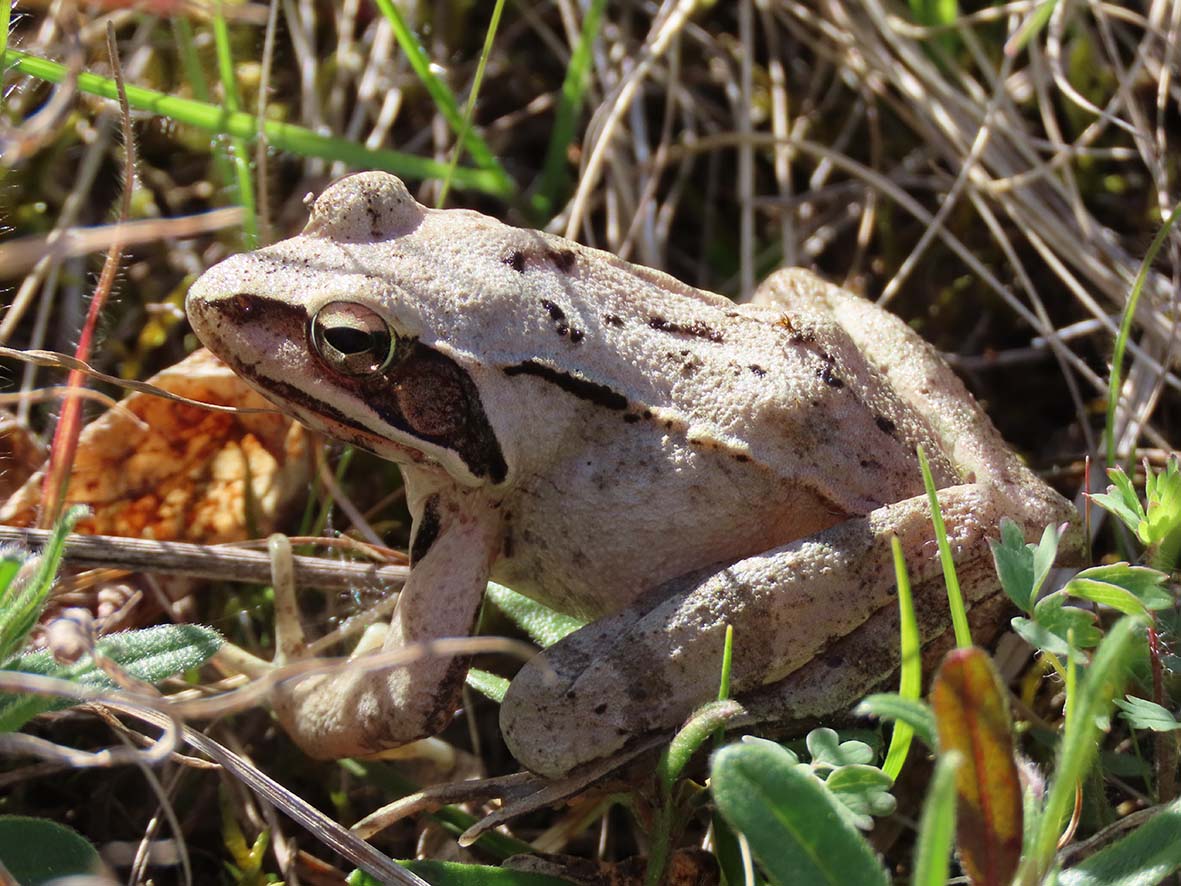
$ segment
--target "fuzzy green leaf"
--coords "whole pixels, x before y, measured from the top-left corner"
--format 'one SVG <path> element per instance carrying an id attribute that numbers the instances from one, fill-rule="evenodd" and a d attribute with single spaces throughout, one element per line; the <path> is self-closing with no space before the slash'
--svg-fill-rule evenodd
<path id="1" fill-rule="evenodd" d="M 478 668 L 469 668 L 465 682 L 471 688 L 485 697 L 497 703 L 502 702 L 510 683 L 508 679 Z"/>
<path id="2" fill-rule="evenodd" d="M 1181 840 L 1176 839 L 1181 830 L 1181 798 L 1162 808 L 1150 819 L 1114 843 L 1086 859 L 1078 865 L 1061 872 L 1058 877 L 1058 886 L 1151 886 L 1164 882 L 1169 875 L 1181 869 Z"/>
<path id="3" fill-rule="evenodd" d="M 486 592 L 486 598 L 495 604 L 516 626 L 520 628 L 536 643 L 544 649 L 584 626 L 585 622 L 557 612 L 504 586 L 489 581 Z"/>
<path id="4" fill-rule="evenodd" d="M 70 828 L 49 820 L 23 816 L 0 816 L 0 861 L 13 879 L 9 881 L 27 886 L 37 886 L 61 878 L 77 876 L 100 876 L 107 871 L 96 849 L 86 840 Z"/>
<path id="5" fill-rule="evenodd" d="M 145 682 L 156 683 L 174 674 L 200 666 L 214 654 L 223 641 L 213 629 L 196 625 L 162 625 L 140 630 L 112 634 L 97 641 L 96 648 L 134 677 Z M 113 681 L 93 664 L 89 656 L 73 664 L 60 665 L 46 649 L 16 657 L 4 665 L 5 670 L 52 676 L 75 681 L 84 686 L 106 689 L 117 689 Z M 37 714 L 70 706 L 71 702 L 67 699 L 27 695 L 0 694 L 0 732 L 15 730 Z"/>
<path id="6" fill-rule="evenodd" d="M 734 744 L 717 751 L 712 760 L 712 792 L 720 813 L 736 829 L 746 836 L 752 852 L 773 883 L 803 886 L 818 884 L 871 886 L 888 883 L 887 873 L 864 838 L 844 819 L 833 796 L 810 771 L 792 762 L 784 750 L 768 742 Z"/>

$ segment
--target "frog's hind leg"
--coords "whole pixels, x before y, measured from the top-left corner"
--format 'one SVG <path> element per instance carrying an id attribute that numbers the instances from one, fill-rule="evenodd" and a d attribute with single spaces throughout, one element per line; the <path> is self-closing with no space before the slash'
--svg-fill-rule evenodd
<path id="1" fill-rule="evenodd" d="M 557 644 L 523 668 L 511 686 L 501 708 L 501 726 L 512 753 L 530 770 L 554 777 L 626 747 L 632 739 L 651 732 L 672 730 L 699 705 L 716 697 L 726 625 L 734 627 L 733 693 L 737 698 L 776 684 L 773 701 L 780 715 L 796 721 L 846 709 L 898 667 L 896 602 L 890 547 L 891 534 L 908 550 L 920 631 L 925 643 L 944 633 L 950 618 L 925 497 L 894 503 L 804 539 L 690 579 L 675 580 L 621 612 L 602 618 Z M 1002 505 L 981 500 L 989 492 L 973 484 L 940 490 L 939 498 L 968 607 L 992 597 L 997 587 L 986 537 L 996 534 L 995 523 L 983 514 L 995 514 Z M 798 710 L 791 710 L 791 699 L 798 693 Z M 1027 526 L 1045 525 L 1037 516 Z M 1047 512 L 1045 523 L 1059 515 Z"/>

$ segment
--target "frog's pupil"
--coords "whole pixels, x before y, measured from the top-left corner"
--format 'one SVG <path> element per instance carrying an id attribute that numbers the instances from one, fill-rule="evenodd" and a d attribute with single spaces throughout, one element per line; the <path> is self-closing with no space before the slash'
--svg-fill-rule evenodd
<path id="1" fill-rule="evenodd" d="M 326 329 L 325 338 L 328 344 L 343 355 L 352 355 L 366 353 L 385 353 L 381 346 L 385 344 L 388 348 L 388 336 L 374 331 L 368 331 L 346 326 Z"/>

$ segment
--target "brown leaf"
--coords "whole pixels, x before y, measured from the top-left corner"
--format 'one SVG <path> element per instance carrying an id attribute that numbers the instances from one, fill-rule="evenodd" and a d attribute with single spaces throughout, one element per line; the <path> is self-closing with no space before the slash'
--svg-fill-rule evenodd
<path id="1" fill-rule="evenodd" d="M 276 525 L 278 515 L 306 488 L 310 470 L 305 432 L 288 417 L 275 413 L 233 414 L 215 412 L 145 394 L 133 393 L 83 429 L 66 496 L 68 503 L 87 505 L 94 513 L 79 524 L 78 532 L 210 543 L 240 540 L 254 533 L 265 535 Z M 156 386 L 183 396 L 219 404 L 253 408 L 270 406 L 263 398 L 248 388 L 231 370 L 203 349 L 149 380 Z M 45 469 L 36 472 L 0 509 L 0 522 L 19 526 L 34 523 Z"/>
<path id="2" fill-rule="evenodd" d="M 16 418 L 5 411 L 0 411 L 0 499 L 4 499 L 12 495 L 45 459 L 46 455 L 45 447 L 28 428 L 18 422 Z"/>
<path id="3" fill-rule="evenodd" d="M 959 750 L 966 760 L 957 773 L 957 843 L 961 864 L 973 883 L 1000 886 L 1011 882 L 1020 860 L 1023 826 L 1023 807 L 1006 692 L 986 652 L 976 647 L 953 650 L 946 656 L 934 680 L 931 693 L 941 751 Z"/>

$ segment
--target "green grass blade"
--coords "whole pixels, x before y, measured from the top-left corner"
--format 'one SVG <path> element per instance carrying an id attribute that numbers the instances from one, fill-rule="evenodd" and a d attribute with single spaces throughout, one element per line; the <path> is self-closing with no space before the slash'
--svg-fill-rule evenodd
<path id="1" fill-rule="evenodd" d="M 506 587 L 490 581 L 487 586 L 485 599 L 491 602 L 533 641 L 543 648 L 547 648 L 583 626 L 585 622 L 568 615 L 560 613 Z"/>
<path id="2" fill-rule="evenodd" d="M 939 506 L 936 488 L 924 450 L 920 445 L 917 451 L 925 487 L 930 505 L 932 522 L 937 542 L 948 595 L 953 627 L 957 644 L 961 648 L 973 646 L 961 591 L 943 519 Z"/>
<path id="3" fill-rule="evenodd" d="M 562 87 L 560 100 L 556 110 L 539 185 L 532 201 L 532 209 L 540 221 L 549 221 L 567 178 L 567 152 L 575 136 L 576 122 L 582 107 L 588 82 L 587 73 L 590 69 L 591 49 L 598 35 L 607 0 L 592 0 L 584 18 L 578 43 L 568 65 Z"/>
<path id="4" fill-rule="evenodd" d="M 717 701 L 726 701 L 730 696 L 730 689 L 733 647 L 733 626 L 728 624 L 726 628 L 722 660 L 720 669 L 719 686 Z"/>
<path id="5" fill-rule="evenodd" d="M 246 140 L 240 136 L 231 136 L 230 157 L 234 168 L 237 202 L 244 210 L 243 225 L 243 246 L 247 251 L 258 247 L 258 225 L 254 186 L 250 166 L 249 151 Z M 222 87 L 225 106 L 230 113 L 241 112 L 241 102 L 237 85 L 228 29 L 220 1 L 216 3 L 213 19 L 213 28 L 219 77 Z"/>
<path id="6" fill-rule="evenodd" d="M 1151 268 L 1171 229 L 1181 215 L 1181 202 L 1174 209 L 1154 238 L 1146 253 L 1126 303 L 1113 350 L 1104 435 L 1106 466 L 1113 469 L 1116 462 L 1114 427 L 1116 410 L 1119 402 L 1124 357 L 1138 303 Z"/>
<path id="7" fill-rule="evenodd" d="M 449 125 L 464 148 L 480 168 L 491 174 L 501 195 L 510 195 L 516 190 L 513 182 L 482 138 L 475 130 L 465 129 L 463 117 L 455 97 L 447 85 L 435 75 L 425 51 L 409 27 L 392 0 L 375 0 L 378 9 L 390 24 L 396 39 L 415 73 L 434 102 L 437 109 Z"/>
<path id="8" fill-rule="evenodd" d="M 18 573 L 6 568 L 5 573 L 12 575 L 13 581 L 0 587 L 0 662 L 6 662 L 24 647 L 26 639 L 36 623 L 46 603 L 64 552 L 66 539 L 80 517 L 87 512 L 84 507 L 73 507 L 64 514 L 55 526 L 30 575 L 21 584 L 14 584 Z"/>
<path id="9" fill-rule="evenodd" d="M 343 163 L 358 169 L 380 169 L 414 180 L 443 177 L 447 171 L 446 164 L 389 149 L 372 149 L 346 139 L 319 134 L 299 125 L 276 121 L 264 121 L 263 129 L 269 145 L 279 150 Z M 257 137 L 259 128 L 256 116 L 243 112 L 230 113 L 227 109 L 205 102 L 171 96 L 161 92 L 128 84 L 127 89 L 128 102 L 133 109 L 151 113 L 214 133 L 239 137 L 250 143 Z M 504 199 L 511 198 L 516 187 L 489 170 L 458 167 L 453 177 L 456 186 L 475 190 Z M 54 83 L 62 83 L 67 75 L 65 66 L 9 48 L 4 55 L 4 65 L 11 65 L 19 73 Z M 79 91 L 109 99 L 116 99 L 116 87 L 113 80 L 88 72 L 81 72 L 75 83 Z"/>
<path id="10" fill-rule="evenodd" d="M 1044 0 L 1041 4 L 1029 15 L 1014 36 L 1005 47 L 1006 54 L 1015 54 L 1025 47 L 1046 25 L 1049 21 L 1057 4 L 1057 0 Z"/>
<path id="11" fill-rule="evenodd" d="M 0 5 L 0 58 L 7 52 L 11 17 L 11 0 L 1 0 Z M 7 64 L 0 65 L 0 107 L 3 107 L 3 97 L 7 94 L 3 89 L 3 76 L 7 69 Z"/>
<path id="12" fill-rule="evenodd" d="M 1122 693 L 1129 661 L 1136 645 L 1142 642 L 1143 620 L 1126 615 L 1113 625 L 1095 653 L 1078 690 L 1067 693 L 1071 698 L 1056 766 L 1032 851 L 1024 861 L 1022 882 L 1037 882 L 1052 864 L 1061 828 L 1075 800 L 1076 786 L 1087 773 L 1097 753 L 1100 731 L 1099 718 L 1110 713 L 1115 697 Z"/>
<path id="13" fill-rule="evenodd" d="M 901 661 L 899 695 L 907 700 L 918 700 L 921 694 L 922 668 L 920 643 L 909 578 L 904 557 L 899 540 L 895 536 L 891 541 L 895 570 L 900 616 L 900 647 Z M 905 762 L 914 734 L 914 728 L 904 721 L 896 721 L 893 727 L 890 743 L 882 769 L 892 780 L 897 778 Z"/>
<path id="14" fill-rule="evenodd" d="M 912 886 L 943 886 L 947 884 L 956 823 L 956 773 L 964 758 L 957 750 L 940 755 L 934 774 L 931 779 L 923 809 L 915 850 L 915 859 Z"/>
<path id="15" fill-rule="evenodd" d="M 498 29 L 505 2 L 505 0 L 497 0 L 486 33 L 484 42 L 462 121 L 462 126 L 453 149 L 447 175 L 443 179 L 436 205 L 439 209 L 443 207 L 450 185 L 452 175 L 457 165 L 463 145 L 470 131 L 475 106 L 486 68 L 487 61 L 491 54 L 495 35 Z"/>

